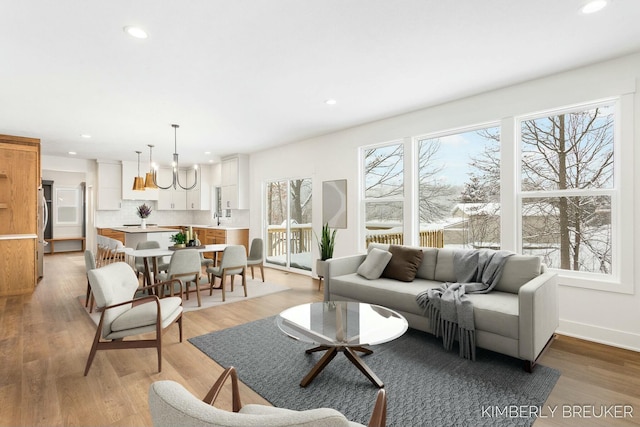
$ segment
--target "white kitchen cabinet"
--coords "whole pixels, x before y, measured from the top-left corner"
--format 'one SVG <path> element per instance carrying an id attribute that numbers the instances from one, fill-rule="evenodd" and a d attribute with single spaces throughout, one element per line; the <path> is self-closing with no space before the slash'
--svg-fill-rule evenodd
<path id="1" fill-rule="evenodd" d="M 97 160 L 97 202 L 96 206 L 97 210 L 119 210 L 122 205 L 122 166 L 120 162 Z"/>
<path id="2" fill-rule="evenodd" d="M 160 210 L 186 210 L 186 191 L 177 185 L 177 189 L 171 188 L 166 190 L 162 189 L 159 189 L 157 209 Z M 159 185 L 166 186 L 172 183 L 172 168 L 158 168 L 157 179 Z M 186 186 L 187 178 L 186 170 L 183 169 L 179 170 L 179 178 L 181 183 Z"/>
<path id="3" fill-rule="evenodd" d="M 211 166 L 200 166 L 198 170 L 198 182 L 195 188 L 186 192 L 187 201 L 186 199 L 187 210 L 211 210 L 212 206 L 211 191 Z M 187 186 L 191 186 L 193 184 L 195 175 L 194 169 L 187 169 Z"/>
<path id="4" fill-rule="evenodd" d="M 239 159 L 238 157 L 233 157 L 222 160 L 221 173 L 221 184 L 224 188 L 224 186 L 237 185 L 238 181 Z"/>
<path id="5" fill-rule="evenodd" d="M 222 198 L 222 209 L 249 209 L 249 163 L 247 155 L 237 155 L 222 160 L 221 168 Z"/>
<path id="6" fill-rule="evenodd" d="M 237 185 L 229 185 L 221 187 L 221 192 L 222 208 L 223 210 L 228 209 L 239 209 L 238 196 L 238 192 Z"/>
<path id="7" fill-rule="evenodd" d="M 136 191 L 132 190 L 134 177 L 138 176 L 138 166 L 137 162 L 126 161 L 122 161 L 122 199 L 127 200 L 158 200 L 159 196 L 159 189 L 146 189 L 143 191 Z M 140 168 L 140 176 L 145 177 L 146 170 Z"/>

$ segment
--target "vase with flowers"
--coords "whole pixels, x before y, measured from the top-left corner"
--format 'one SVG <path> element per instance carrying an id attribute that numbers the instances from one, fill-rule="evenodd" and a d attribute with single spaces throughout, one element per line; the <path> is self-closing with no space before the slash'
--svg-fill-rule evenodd
<path id="1" fill-rule="evenodd" d="M 137 215 L 141 218 L 141 222 L 140 227 L 144 229 L 146 228 L 146 220 L 150 215 L 152 211 L 151 207 L 145 204 L 143 204 L 137 207 Z"/>

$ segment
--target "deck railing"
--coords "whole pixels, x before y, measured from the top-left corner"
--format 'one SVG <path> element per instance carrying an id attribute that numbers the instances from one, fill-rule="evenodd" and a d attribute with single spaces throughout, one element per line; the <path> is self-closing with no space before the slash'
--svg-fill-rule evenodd
<path id="1" fill-rule="evenodd" d="M 267 256 L 276 256 L 285 254 L 290 250 L 292 254 L 298 253 L 309 252 L 312 250 L 313 240 L 313 235 L 312 228 L 308 226 L 304 226 L 298 227 L 294 225 L 290 228 L 291 234 L 290 243 L 291 241 L 291 248 L 289 249 L 287 244 L 286 231 L 285 227 L 268 227 L 267 248 Z"/>
<path id="2" fill-rule="evenodd" d="M 433 247 L 440 248 L 444 247 L 444 234 L 443 230 L 430 230 L 426 231 L 420 231 L 419 236 L 419 246 L 424 247 Z M 370 234 L 366 236 L 366 247 L 371 243 L 377 243 L 399 245 L 403 245 L 403 233 Z"/>
<path id="3" fill-rule="evenodd" d="M 313 232 L 311 227 L 307 226 L 299 226 L 293 225 L 291 228 L 291 248 L 290 250 L 292 254 L 307 252 L 312 250 L 314 242 Z M 267 239 L 267 256 L 276 256 L 286 254 L 289 250 L 286 237 L 286 227 L 269 227 Z M 444 235 L 443 230 L 430 230 L 426 231 L 421 231 L 419 235 L 419 246 L 426 247 L 435 247 L 440 248 L 444 247 Z M 366 246 L 373 242 L 386 244 L 403 245 L 403 233 L 391 232 L 393 233 L 373 234 L 366 235 Z"/>

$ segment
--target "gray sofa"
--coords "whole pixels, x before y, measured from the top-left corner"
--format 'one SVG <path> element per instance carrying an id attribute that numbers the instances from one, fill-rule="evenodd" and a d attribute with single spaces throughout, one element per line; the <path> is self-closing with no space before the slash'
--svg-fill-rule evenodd
<path id="1" fill-rule="evenodd" d="M 559 323 L 556 274 L 546 270 L 539 257 L 515 254 L 507 259 L 502 275 L 494 290 L 485 294 L 468 294 L 473 304 L 477 346 L 524 360 L 525 369 L 530 372 L 536 360 L 554 335 Z M 416 296 L 427 289 L 438 287 L 444 282 L 456 282 L 453 262 L 455 249 L 421 248 L 423 257 L 413 281 L 406 282 L 382 277 L 370 281 L 356 272 L 368 255 L 363 254 L 331 259 L 326 263 L 324 297 L 325 301 L 332 300 L 357 301 L 381 305 L 397 311 L 407 318 L 410 327 L 432 333 L 428 318 L 416 301 Z M 390 245 L 370 244 L 369 251 L 373 248 L 388 250 Z"/>

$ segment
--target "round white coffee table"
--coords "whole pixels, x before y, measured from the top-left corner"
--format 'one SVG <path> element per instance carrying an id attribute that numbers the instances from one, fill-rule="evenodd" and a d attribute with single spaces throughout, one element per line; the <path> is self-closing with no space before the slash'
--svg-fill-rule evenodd
<path id="1" fill-rule="evenodd" d="M 287 309 L 280 313 L 275 320 L 279 329 L 294 339 L 317 345 L 305 351 L 308 354 L 319 351 L 325 351 L 324 355 L 302 380 L 300 386 L 306 387 L 329 363 L 341 351 L 376 387 L 383 388 L 384 384 L 356 353 L 372 354 L 373 351 L 365 347 L 392 341 L 405 333 L 408 328 L 407 320 L 400 314 L 382 306 L 356 302 L 338 301 L 330 301 L 304 304 Z"/>

